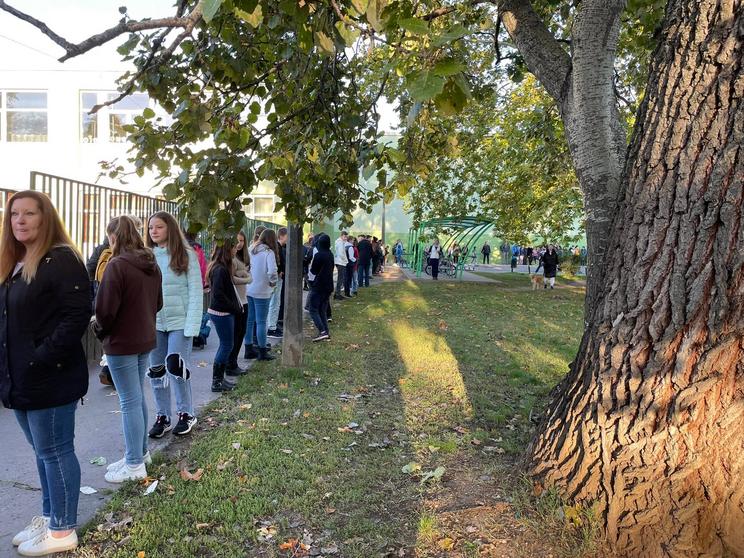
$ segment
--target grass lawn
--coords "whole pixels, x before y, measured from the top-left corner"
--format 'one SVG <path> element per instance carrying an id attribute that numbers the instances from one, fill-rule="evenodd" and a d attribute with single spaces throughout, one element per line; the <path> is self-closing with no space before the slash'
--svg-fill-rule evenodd
<path id="1" fill-rule="evenodd" d="M 121 557 L 341 556 L 346 557 L 411 556 L 576 556 L 586 536 L 564 523 L 561 504 L 552 494 L 533 499 L 519 473 L 519 461 L 535 427 L 529 418 L 539 413 L 551 388 L 566 371 L 581 337 L 583 289 L 567 286 L 548 292 L 528 293 L 510 277 L 504 285 L 449 282 L 390 282 L 362 291 L 357 298 L 334 305 L 331 342 L 306 346 L 305 368 L 286 370 L 276 363 L 259 363 L 231 394 L 221 397 L 202 413 L 192 440 L 173 443 L 167 454 L 158 456 L 150 471 L 159 486 L 147 496 L 145 483 L 125 485 L 86 530 L 78 556 Z"/>

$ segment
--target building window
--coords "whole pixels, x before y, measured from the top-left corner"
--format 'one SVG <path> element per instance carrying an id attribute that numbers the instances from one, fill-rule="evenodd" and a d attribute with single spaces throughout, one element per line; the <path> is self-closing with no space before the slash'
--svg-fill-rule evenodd
<path id="1" fill-rule="evenodd" d="M 254 195 L 250 197 L 251 202 L 244 206 L 247 217 L 253 219 L 270 221 L 274 217 L 275 195 Z"/>
<path id="2" fill-rule="evenodd" d="M 10 142 L 44 142 L 48 141 L 47 95 L 46 91 L 1 91 L 0 96 L 0 140 Z"/>
<path id="3" fill-rule="evenodd" d="M 107 142 L 122 143 L 126 141 L 127 135 L 123 127 L 133 123 L 135 117 L 142 114 L 143 110 L 151 105 L 147 94 L 133 94 L 112 105 L 103 107 L 96 114 L 88 114 L 94 106 L 116 98 L 119 94 L 115 92 L 105 91 L 82 91 L 80 95 L 81 117 L 80 121 L 81 131 L 81 139 L 82 143 Z"/>

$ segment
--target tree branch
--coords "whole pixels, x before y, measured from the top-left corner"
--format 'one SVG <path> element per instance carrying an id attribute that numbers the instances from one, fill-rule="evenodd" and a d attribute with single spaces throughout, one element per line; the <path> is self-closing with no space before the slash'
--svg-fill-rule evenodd
<path id="1" fill-rule="evenodd" d="M 458 6 L 447 6 L 438 8 L 431 11 L 422 17 L 423 20 L 428 21 L 447 15 L 456 11 Z M 482 3 L 493 3 L 493 0 L 471 0 L 466 4 L 470 7 L 474 7 Z"/>
<path id="2" fill-rule="evenodd" d="M 566 97 L 568 81 L 571 75 L 572 65 L 571 59 L 534 10 L 529 0 L 500 0 L 498 3 L 499 15 L 506 29 L 525 61 L 530 71 L 535 75 L 551 97 L 561 106 Z"/>
<path id="3" fill-rule="evenodd" d="M 139 21 L 123 21 L 111 28 L 92 36 L 77 44 L 73 44 L 54 32 L 43 22 L 7 4 L 4 0 L 0 0 L 0 8 L 14 16 L 33 25 L 64 49 L 67 53 L 58 60 L 62 62 L 100 46 L 123 34 L 155 29 L 171 28 L 182 28 L 190 32 L 202 16 L 202 0 L 196 6 L 187 16 L 180 16 L 155 19 L 147 19 Z"/>

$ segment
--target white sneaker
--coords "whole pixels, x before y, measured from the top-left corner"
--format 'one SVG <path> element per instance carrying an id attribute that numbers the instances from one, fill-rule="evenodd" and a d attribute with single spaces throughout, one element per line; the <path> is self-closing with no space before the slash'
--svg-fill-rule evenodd
<path id="1" fill-rule="evenodd" d="M 124 465 L 117 469 L 109 471 L 105 474 L 105 479 L 107 482 L 119 484 L 129 480 L 138 480 L 146 478 L 147 474 L 146 468 L 144 463 L 135 466 L 131 466 L 125 463 Z"/>
<path id="2" fill-rule="evenodd" d="M 24 542 L 34 538 L 43 533 L 47 528 L 50 522 L 50 518 L 39 516 L 35 516 L 32 520 L 30 524 L 25 527 L 22 531 L 16 534 L 12 540 L 13 546 L 17 546 Z"/>
<path id="3" fill-rule="evenodd" d="M 107 471 L 115 470 L 119 468 L 127 462 L 125 457 L 115 462 L 111 463 L 107 466 Z M 153 462 L 149 450 L 144 454 L 143 458 L 145 465 L 149 465 Z"/>
<path id="4" fill-rule="evenodd" d="M 22 543 L 17 550 L 20 555 L 27 556 L 41 556 L 75 549 L 78 545 L 78 538 L 76 532 L 72 531 L 69 535 L 61 538 L 53 538 L 51 532 L 48 528 L 34 538 Z"/>

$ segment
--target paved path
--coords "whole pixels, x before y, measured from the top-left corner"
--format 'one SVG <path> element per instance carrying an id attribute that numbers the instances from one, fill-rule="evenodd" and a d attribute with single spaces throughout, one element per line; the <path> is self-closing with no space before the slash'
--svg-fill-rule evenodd
<path id="1" fill-rule="evenodd" d="M 110 463 L 121 458 L 124 448 L 118 399 L 112 387 L 100 385 L 97 375 L 99 366 L 90 366 L 90 386 L 84 405 L 78 407 L 76 415 L 76 435 L 75 444 L 82 471 L 82 485 L 95 488 L 99 492 L 91 495 L 80 494 L 79 513 L 79 522 L 82 526 L 108 498 L 116 486 L 104 481 L 106 466 L 91 465 L 90 460 L 102 456 Z M 41 493 L 32 450 L 22 434 L 12 411 L 0 406 L 0 440 L 4 449 L 0 454 L 0 557 L 18 557 L 11 544 L 12 537 L 27 524 L 30 518 L 41 513 Z M 211 391 L 211 367 L 218 343 L 217 337 L 213 332 L 209 339 L 207 349 L 192 353 L 193 381 L 192 387 L 194 403 L 197 409 L 216 397 Z M 160 440 L 152 441 L 151 450 L 159 449 L 168 443 L 172 436 L 169 432 Z M 149 420 L 151 424 L 154 417 L 151 389 L 146 389 L 151 415 Z"/>

